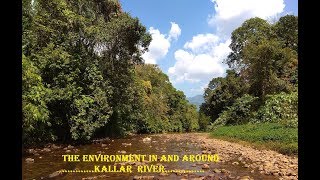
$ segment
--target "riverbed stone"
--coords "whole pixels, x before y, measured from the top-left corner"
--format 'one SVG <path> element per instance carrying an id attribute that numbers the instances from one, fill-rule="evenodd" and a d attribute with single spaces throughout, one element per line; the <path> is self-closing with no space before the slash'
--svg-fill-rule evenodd
<path id="1" fill-rule="evenodd" d="M 139 176 L 137 175 L 132 178 L 135 180 L 148 180 L 155 179 L 155 176 Z"/>
<path id="2" fill-rule="evenodd" d="M 239 165 L 239 162 L 236 162 L 236 161 L 231 164 L 235 165 Z"/>
<path id="3" fill-rule="evenodd" d="M 63 173 L 60 171 L 56 171 L 52 173 L 47 177 L 51 178 L 55 178 L 61 175 Z"/>
<path id="4" fill-rule="evenodd" d="M 36 150 L 32 149 L 28 149 L 27 152 L 33 154 L 37 153 L 36 152 Z"/>
<path id="5" fill-rule="evenodd" d="M 106 144 L 101 144 L 101 147 L 106 147 L 108 145 Z"/>
<path id="6" fill-rule="evenodd" d="M 34 163 L 34 159 L 30 158 L 27 158 L 25 159 L 26 163 Z"/>
<path id="7" fill-rule="evenodd" d="M 221 170 L 217 169 L 213 169 L 213 172 L 216 173 L 221 173 Z"/>
<path id="8" fill-rule="evenodd" d="M 211 167 L 207 164 L 203 164 L 202 167 L 202 169 L 209 169 Z"/>
<path id="9" fill-rule="evenodd" d="M 170 174 L 163 172 L 158 175 L 162 176 L 168 176 Z"/>
<path id="10" fill-rule="evenodd" d="M 242 176 L 241 178 L 240 176 L 240 180 L 251 180 L 250 176 Z"/>
<path id="11" fill-rule="evenodd" d="M 42 151 L 46 152 L 50 152 L 51 150 L 48 148 L 43 148 Z"/>

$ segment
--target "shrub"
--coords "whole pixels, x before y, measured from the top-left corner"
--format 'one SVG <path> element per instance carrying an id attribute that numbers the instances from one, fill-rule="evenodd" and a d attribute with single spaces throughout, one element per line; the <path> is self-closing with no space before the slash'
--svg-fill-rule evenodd
<path id="1" fill-rule="evenodd" d="M 214 127 L 226 125 L 235 125 L 244 124 L 248 122 L 249 122 L 253 115 L 254 106 L 257 99 L 258 98 L 247 94 L 245 94 L 245 95 L 239 98 L 229 107 L 226 110 L 219 114 L 219 118 L 213 123 L 210 125 L 210 129 L 213 129 Z"/>
<path id="2" fill-rule="evenodd" d="M 264 105 L 259 108 L 257 115 L 256 120 L 262 122 L 279 122 L 284 124 L 289 127 L 297 127 L 298 125 L 298 94 L 297 92 L 293 92 L 289 94 L 285 93 L 281 93 L 267 96 L 267 100 L 265 101 Z"/>

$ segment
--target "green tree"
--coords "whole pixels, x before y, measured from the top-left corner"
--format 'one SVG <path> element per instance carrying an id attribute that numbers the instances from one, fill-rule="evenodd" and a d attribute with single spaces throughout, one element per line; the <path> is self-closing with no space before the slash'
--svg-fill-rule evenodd
<path id="1" fill-rule="evenodd" d="M 267 94 L 271 94 L 279 92 L 288 92 L 293 90 L 293 86 L 292 81 L 296 72 L 297 62 L 296 55 L 295 51 L 288 48 L 282 48 L 280 43 L 277 41 L 270 40 L 266 40 L 257 45 L 255 44 L 248 44 L 244 50 L 243 55 L 243 60 L 246 64 L 250 64 L 244 72 L 243 72 L 247 78 L 250 85 L 249 92 L 255 96 L 260 97 L 263 101 Z"/>
<path id="2" fill-rule="evenodd" d="M 243 50 L 246 46 L 248 43 L 255 44 L 259 44 L 262 40 L 269 39 L 275 36 L 275 34 L 272 29 L 272 27 L 267 21 L 257 17 L 256 18 L 252 18 L 245 21 L 240 27 L 236 29 L 232 32 L 230 48 L 232 50 L 225 61 L 228 64 L 230 68 L 234 69 L 238 72 L 239 72 L 244 69 L 249 65 L 244 62 L 243 61 Z"/>
<path id="3" fill-rule="evenodd" d="M 245 93 L 246 93 L 248 88 L 247 85 L 238 73 L 237 73 L 233 70 L 227 70 L 227 74 L 225 78 L 217 77 L 219 78 L 213 78 L 209 83 L 208 88 L 205 89 L 204 96 L 205 101 L 200 107 L 200 111 L 211 118 L 211 122 L 215 121 L 219 116 L 219 115 L 226 107 L 231 106 L 234 102 L 236 98 L 240 97 Z"/>

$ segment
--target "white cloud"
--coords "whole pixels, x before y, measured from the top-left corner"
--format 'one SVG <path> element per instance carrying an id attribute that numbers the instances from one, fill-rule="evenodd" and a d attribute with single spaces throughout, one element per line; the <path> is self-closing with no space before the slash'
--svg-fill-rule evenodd
<path id="1" fill-rule="evenodd" d="M 181 33 L 181 29 L 180 29 L 179 25 L 174 22 L 171 22 L 171 28 L 169 34 L 169 38 L 170 40 L 173 39 L 177 40 Z"/>
<path id="2" fill-rule="evenodd" d="M 200 34 L 196 35 L 189 41 L 184 44 L 184 49 L 181 49 L 175 52 L 175 64 L 169 68 L 168 72 L 170 79 L 173 83 L 186 82 L 184 81 L 192 82 L 196 84 L 207 84 L 213 77 L 225 76 L 225 72 L 228 67 L 223 61 L 231 51 L 229 47 L 231 41 L 230 37 L 233 30 L 241 25 L 246 20 L 253 17 L 259 17 L 265 19 L 270 19 L 274 18 L 284 10 L 284 0 L 211 0 L 214 4 L 214 14 L 208 17 L 208 24 L 215 28 L 215 33 Z M 201 89 L 196 87 L 193 89 Z"/>
<path id="3" fill-rule="evenodd" d="M 192 82 L 209 81 L 213 77 L 223 76 L 226 68 L 226 65 L 222 63 L 221 59 L 217 58 L 220 56 L 221 52 L 218 53 L 212 52 L 214 54 L 210 54 L 210 52 L 206 53 L 194 54 L 181 49 L 176 51 L 174 55 L 176 60 L 175 66 L 169 68 L 168 72 L 171 82 L 178 83 L 186 81 Z"/>
<path id="4" fill-rule="evenodd" d="M 242 1 L 236 0 L 211 0 L 215 4 L 214 6 L 215 14 L 208 17 L 208 24 L 216 28 L 218 33 L 222 34 L 226 36 L 230 36 L 231 32 L 237 27 L 239 26 L 246 20 L 253 17 L 259 17 L 265 19 L 271 18 L 282 12 L 283 12 L 285 5 L 283 0 L 240 0 Z"/>
<path id="5" fill-rule="evenodd" d="M 167 54 L 171 44 L 171 40 L 173 39 L 177 40 L 181 33 L 181 30 L 178 24 L 171 22 L 171 28 L 168 37 L 166 34 L 162 34 L 159 30 L 152 27 L 149 28 L 149 33 L 150 33 L 152 37 L 152 41 L 150 43 L 149 47 L 149 51 L 144 53 L 142 57 L 145 61 L 146 64 L 156 64 L 158 60 L 159 60 L 167 55 L 165 54 Z"/>
<path id="6" fill-rule="evenodd" d="M 210 50 L 219 40 L 219 37 L 213 34 L 208 33 L 206 34 L 199 34 L 193 37 L 191 41 L 185 43 L 184 48 L 189 49 L 190 49 L 194 52 L 201 52 Z"/>

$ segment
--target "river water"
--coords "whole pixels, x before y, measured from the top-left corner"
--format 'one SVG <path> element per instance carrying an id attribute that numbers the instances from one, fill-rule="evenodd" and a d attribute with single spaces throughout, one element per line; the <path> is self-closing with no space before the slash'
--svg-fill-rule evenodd
<path id="1" fill-rule="evenodd" d="M 250 169 L 239 166 L 232 165 L 231 162 L 201 162 L 208 164 L 210 168 L 208 169 L 202 169 L 203 165 L 201 163 L 191 162 L 182 162 L 181 158 L 178 162 L 144 162 L 144 165 L 163 165 L 166 170 L 174 170 L 178 169 L 182 170 L 203 171 L 205 172 L 182 173 L 182 174 L 172 172 L 167 174 L 153 173 L 137 173 L 136 166 L 133 164 L 133 173 L 108 173 L 110 172 L 96 173 L 83 172 L 75 173 L 62 173 L 57 176 L 53 173 L 62 169 L 69 170 L 93 170 L 95 165 L 114 165 L 114 163 L 98 162 L 64 162 L 62 155 L 67 154 L 76 154 L 80 155 L 87 154 L 102 154 L 111 155 L 123 153 L 128 154 L 147 154 L 145 155 L 155 154 L 159 156 L 172 154 L 179 155 L 180 158 L 184 155 L 189 154 L 201 154 L 202 152 L 198 142 L 191 141 L 187 139 L 183 140 L 167 140 L 160 135 L 155 136 L 151 135 L 134 135 L 126 138 L 114 139 L 107 139 L 89 144 L 76 146 L 67 151 L 66 144 L 60 148 L 48 148 L 51 150 L 36 150 L 36 152 L 24 154 L 22 160 L 22 174 L 24 180 L 53 179 L 78 180 L 93 179 L 110 179 L 129 180 L 143 176 L 144 178 L 163 179 L 228 179 L 240 179 L 244 176 L 250 176 L 251 179 L 276 179 L 276 177 L 264 175 L 256 171 L 252 173 Z M 30 158 L 34 159 L 34 163 L 27 163 L 25 158 Z M 142 142 L 145 137 L 151 137 L 151 142 Z M 213 172 L 217 169 L 223 172 Z"/>

